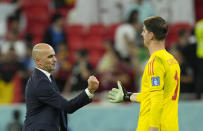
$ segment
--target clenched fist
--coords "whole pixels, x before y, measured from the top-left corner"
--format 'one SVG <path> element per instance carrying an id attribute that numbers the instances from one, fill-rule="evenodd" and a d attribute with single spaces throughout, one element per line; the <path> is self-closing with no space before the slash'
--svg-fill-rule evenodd
<path id="1" fill-rule="evenodd" d="M 90 93 L 94 94 L 94 92 L 98 89 L 99 85 L 99 82 L 95 76 L 90 76 L 88 79 L 88 89 L 90 92 Z"/>

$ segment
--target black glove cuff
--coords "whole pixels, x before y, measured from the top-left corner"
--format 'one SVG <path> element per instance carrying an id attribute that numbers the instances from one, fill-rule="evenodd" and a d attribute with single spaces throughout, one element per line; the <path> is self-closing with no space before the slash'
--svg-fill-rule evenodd
<path id="1" fill-rule="evenodd" d="M 124 95 L 124 101 L 126 102 L 130 102 L 130 96 L 134 93 L 130 92 L 126 92 Z"/>

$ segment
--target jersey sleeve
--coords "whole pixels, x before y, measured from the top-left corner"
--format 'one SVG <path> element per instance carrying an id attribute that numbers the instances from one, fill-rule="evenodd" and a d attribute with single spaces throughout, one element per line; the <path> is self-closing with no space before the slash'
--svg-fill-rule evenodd
<path id="1" fill-rule="evenodd" d="M 149 62 L 148 67 L 149 80 L 150 84 L 149 82 L 150 88 L 150 92 L 155 91 L 162 90 L 164 85 L 164 79 L 165 69 L 163 64 L 160 58 L 155 56 L 152 60 L 153 61 Z"/>
<path id="2" fill-rule="evenodd" d="M 149 77 L 150 81 L 150 98 L 151 102 L 150 113 L 150 127 L 155 127 L 159 128 L 160 127 L 161 119 L 162 110 L 163 104 L 163 98 L 164 90 L 163 92 L 164 84 L 164 79 L 165 69 L 163 64 L 160 58 L 155 56 L 150 65 L 150 73 Z"/>
<path id="3" fill-rule="evenodd" d="M 137 101 L 139 104 L 142 100 L 142 93 L 138 93 L 137 96 Z"/>

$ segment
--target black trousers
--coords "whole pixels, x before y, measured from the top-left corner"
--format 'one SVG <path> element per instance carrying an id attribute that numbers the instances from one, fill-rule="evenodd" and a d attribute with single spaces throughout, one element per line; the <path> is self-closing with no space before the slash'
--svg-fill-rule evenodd
<path id="1" fill-rule="evenodd" d="M 197 71 L 196 84 L 196 91 L 197 99 L 200 99 L 201 97 L 201 95 L 203 91 L 203 57 L 202 59 L 198 59 L 197 67 Z"/>

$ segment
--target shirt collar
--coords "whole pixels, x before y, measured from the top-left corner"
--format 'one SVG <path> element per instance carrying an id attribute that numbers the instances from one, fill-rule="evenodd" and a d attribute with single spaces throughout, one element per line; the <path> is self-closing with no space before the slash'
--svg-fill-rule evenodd
<path id="1" fill-rule="evenodd" d="M 45 74 L 48 78 L 50 81 L 50 75 L 52 75 L 48 72 L 42 69 L 36 67 L 36 68 Z"/>
<path id="2" fill-rule="evenodd" d="M 167 50 L 165 49 L 161 49 L 163 50 L 158 50 L 151 54 L 151 56 L 153 56 L 160 52 L 165 51 Z"/>

